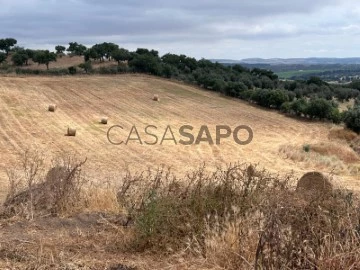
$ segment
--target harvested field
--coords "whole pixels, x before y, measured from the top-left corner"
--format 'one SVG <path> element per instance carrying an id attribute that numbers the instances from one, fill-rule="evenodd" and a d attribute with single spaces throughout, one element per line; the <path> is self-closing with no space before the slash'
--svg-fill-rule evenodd
<path id="1" fill-rule="evenodd" d="M 329 174 L 332 170 L 331 163 L 322 167 L 317 163 L 303 162 L 289 158 L 279 152 L 279 147 L 294 145 L 300 150 L 304 144 L 313 145 L 330 142 L 329 132 L 334 125 L 327 123 L 301 121 L 287 117 L 275 111 L 262 109 L 239 100 L 223 97 L 216 93 L 179 83 L 143 75 L 123 75 L 119 76 L 51 77 L 0 77 L 0 185 L 2 186 L 0 198 L 4 198 L 7 180 L 6 169 L 11 167 L 21 159 L 21 153 L 27 149 L 34 148 L 52 157 L 68 153 L 81 157 L 87 157 L 86 171 L 93 180 L 102 181 L 120 174 L 127 168 L 136 171 L 166 165 L 171 166 L 176 173 L 184 173 L 206 161 L 208 168 L 235 161 L 257 163 L 273 172 L 287 173 L 292 172 L 298 177 L 309 171 L 319 171 Z M 236 144 L 231 138 L 224 139 L 220 145 L 210 145 L 206 143 L 184 146 L 167 140 L 160 146 L 160 141 L 167 127 L 171 126 L 177 140 L 181 139 L 177 130 L 185 124 L 195 127 L 192 133 L 196 137 L 201 126 L 207 124 L 215 142 L 215 125 L 228 125 L 233 129 L 239 125 L 247 125 L 252 128 L 254 135 L 253 142 L 244 146 Z M 154 145 L 141 144 L 131 140 L 128 145 L 112 145 L 107 138 L 108 128 L 113 125 L 120 125 L 125 129 L 114 132 L 114 139 L 126 140 L 132 126 L 136 126 L 143 141 L 153 141 L 153 138 L 146 135 L 144 129 L 148 125 L 158 126 L 152 131 L 159 137 L 159 142 Z M 359 176 L 342 169 L 336 176 L 344 186 L 360 191 Z M 76 127 L 77 131 L 76 137 L 64 136 L 68 127 Z M 111 125 L 103 125 L 98 121 L 105 115 L 111 119 Z M 47 112 L 48 104 L 57 104 L 56 114 Z M 155 95 L 161 97 L 161 102 L 155 102 L 150 98 Z M 333 140 L 330 145 L 342 143 Z"/>

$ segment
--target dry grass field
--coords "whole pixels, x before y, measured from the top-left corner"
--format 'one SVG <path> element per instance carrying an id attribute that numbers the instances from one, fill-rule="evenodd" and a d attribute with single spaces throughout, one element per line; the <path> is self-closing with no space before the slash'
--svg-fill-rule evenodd
<path id="1" fill-rule="evenodd" d="M 352 223 L 346 218 L 352 216 L 356 225 L 357 208 L 343 207 L 342 197 L 329 198 L 317 193 L 319 206 L 287 186 L 287 181 L 292 181 L 291 186 L 306 172 L 315 170 L 331 176 L 337 184 L 360 192 L 360 159 L 356 149 L 360 149 L 359 135 L 329 123 L 299 120 L 237 100 L 181 83 L 143 75 L 119 75 L 114 76 L 21 77 L 17 76 L 0 76 L 0 201 L 4 199 L 9 190 L 8 171 L 20 165 L 25 152 L 36 153 L 48 163 L 53 159 L 70 154 L 81 160 L 88 158 L 82 169 L 87 179 L 95 183 L 115 182 L 120 179 L 133 184 L 119 202 L 118 191 L 106 185 L 90 185 L 77 194 L 75 176 L 68 190 L 60 178 L 50 177 L 50 189 L 33 187 L 29 183 L 28 193 L 18 193 L 13 202 L 19 212 L 0 218 L 0 269 L 111 269 L 115 270 L 144 269 L 253 269 L 254 262 L 258 262 L 258 243 L 270 236 L 281 234 L 277 227 L 260 226 L 257 219 L 260 211 L 266 215 L 265 221 L 273 224 L 272 219 L 281 219 L 284 224 L 296 224 L 293 238 L 282 237 L 279 244 L 293 250 L 310 241 L 320 269 L 340 269 L 351 265 L 356 269 L 360 252 L 351 233 L 341 237 L 331 231 L 339 229 L 336 224 L 343 224 L 352 230 Z M 231 138 L 225 139 L 218 145 L 201 144 L 184 146 L 170 141 L 159 143 L 168 125 L 177 140 L 181 138 L 177 130 L 184 124 L 193 125 L 195 138 L 202 125 L 207 125 L 215 141 L 215 125 L 228 125 L 234 129 L 237 125 L 246 125 L 252 128 L 254 136 L 252 143 L 244 146 L 236 144 Z M 155 145 L 145 145 L 131 140 L 128 145 L 112 145 L 107 138 L 108 129 L 114 125 L 122 125 L 124 131 L 115 130 L 112 136 L 113 140 L 125 140 L 134 124 L 137 128 L 142 141 L 154 141 L 143 130 L 148 125 L 155 125 L 159 142 Z M 194 179 L 192 188 L 185 189 L 187 196 L 181 196 L 182 182 L 168 182 L 166 172 L 140 175 L 125 175 L 127 171 L 134 173 L 150 168 L 154 170 L 162 166 L 170 167 L 176 176 L 183 176 L 189 171 L 198 172 L 184 179 Z M 49 208 L 55 195 L 66 189 L 55 206 L 65 206 L 52 216 Z M 279 265 L 282 259 L 297 260 L 280 253 L 262 265 Z M 216 212 L 217 222 L 212 226 L 209 212 L 200 213 L 198 217 L 190 214 L 193 209 Z M 145 201 L 147 205 L 138 216 L 127 206 Z M 207 170 L 217 170 L 216 177 L 203 178 L 201 167 L 205 161 Z M 312 216 L 323 217 L 326 222 L 329 214 L 334 213 L 333 219 L 342 221 L 330 223 L 311 220 Z M 197 228 L 206 228 L 199 238 L 185 239 L 183 233 L 194 234 Z M 223 171 L 224 165 L 237 162 L 258 164 L 257 168 L 234 165 Z M 280 173 L 285 178 L 268 176 L 266 172 L 259 173 L 263 167 L 275 175 Z M 68 127 L 76 129 L 76 136 L 66 136 Z M 221 179 L 227 179 L 231 173 L 230 191 Z M 176 249 L 157 250 L 164 243 Z M 31 179 L 32 166 L 27 168 L 25 178 Z M 55 112 L 47 111 L 50 104 L 57 105 Z M 235 218 L 231 219 L 226 209 L 233 209 Z M 296 238 L 297 233 L 306 236 L 307 241 Z M 158 201 L 151 201 L 153 192 L 158 194 Z M 316 236 L 326 240 L 319 247 Z M 249 181 L 249 187 L 235 180 Z M 184 241 L 189 241 L 189 246 L 183 250 Z M 99 123 L 107 117 L 107 125 Z M 136 221 L 128 219 L 134 213 Z M 156 94 L 160 101 L 152 100 Z M 307 221 L 313 229 L 308 231 Z M 228 203 L 224 210 L 221 203 Z M 37 196 L 48 200 L 36 200 Z M 314 258 L 304 252 L 306 258 Z M 314 265 L 311 261 L 300 262 Z M 268 254 L 264 245 L 263 254 Z M 236 205 L 243 207 L 236 210 Z"/>
<path id="2" fill-rule="evenodd" d="M 310 170 L 316 170 L 326 173 L 331 173 L 346 187 L 360 190 L 359 158 L 343 141 L 329 140 L 329 130 L 342 128 L 329 123 L 310 122 L 293 119 L 274 111 L 261 109 L 238 100 L 223 97 L 218 94 L 179 83 L 142 75 L 122 75 L 118 76 L 53 77 L 0 77 L 0 178 L 2 197 L 6 191 L 7 177 L 5 171 L 17 162 L 25 150 L 34 149 L 52 157 L 71 152 L 75 156 L 88 158 L 86 171 L 93 180 L 102 181 L 120 174 L 127 168 L 138 171 L 163 165 L 171 166 L 174 172 L 182 174 L 204 162 L 211 167 L 235 161 L 256 163 L 273 172 L 286 173 L 293 172 L 297 177 Z M 253 141 L 247 146 L 238 145 L 231 139 L 224 139 L 220 145 L 203 144 L 186 146 L 167 141 L 160 145 L 142 145 L 131 140 L 128 145 L 113 145 L 108 142 L 106 134 L 111 125 L 120 125 L 124 127 L 124 132 L 113 131 L 114 138 L 125 140 L 131 129 L 135 124 L 143 140 L 152 141 L 144 132 L 145 125 L 154 125 L 158 127 L 156 133 L 160 140 L 168 124 L 179 141 L 178 127 L 185 124 L 193 125 L 195 137 L 201 125 L 208 125 L 215 139 L 215 125 L 228 125 L 234 128 L 239 125 L 247 125 L 252 128 L 254 135 Z M 337 150 L 305 154 L 302 147 L 306 144 L 332 148 Z M 77 129 L 76 137 L 65 136 L 68 127 L 73 127 Z M 48 104 L 56 104 L 58 108 L 55 113 L 47 112 Z M 104 115 L 109 118 L 108 126 L 98 123 Z M 155 93 L 161 100 L 156 102 L 152 100 Z"/>
<path id="3" fill-rule="evenodd" d="M 56 61 L 49 64 L 49 68 L 52 69 L 62 69 L 62 68 L 66 69 L 71 66 L 77 66 L 85 61 L 83 56 L 73 56 L 65 55 L 61 57 L 58 57 Z M 17 68 L 24 69 L 31 69 L 42 70 L 46 70 L 46 65 L 40 65 L 34 62 L 30 59 L 29 63 L 28 64 Z M 116 62 L 112 61 L 106 61 L 102 62 L 98 61 L 93 61 L 92 64 L 94 68 L 105 67 L 111 65 L 116 65 Z M 7 63 L 12 63 L 11 56 L 11 54 L 7 59 Z"/>

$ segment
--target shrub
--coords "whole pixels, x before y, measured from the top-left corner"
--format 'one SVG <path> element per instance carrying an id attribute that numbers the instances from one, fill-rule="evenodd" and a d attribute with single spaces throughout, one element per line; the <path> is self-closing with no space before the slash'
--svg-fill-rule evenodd
<path id="1" fill-rule="evenodd" d="M 81 176 L 81 167 L 86 161 L 80 162 L 76 162 L 69 158 L 64 159 L 58 162 L 44 175 L 45 168 L 44 161 L 39 153 L 31 153 L 26 150 L 22 163 L 22 170 L 13 170 L 8 173 L 10 186 L 4 205 L 4 210 L 2 214 L 8 217 L 17 216 L 23 217 L 29 219 L 40 216 L 47 215 L 60 215 L 74 211 L 77 207 L 79 203 L 84 180 Z"/>
<path id="2" fill-rule="evenodd" d="M 281 105 L 280 110 L 281 112 L 286 113 L 290 113 L 291 111 L 291 102 L 285 102 Z"/>
<path id="3" fill-rule="evenodd" d="M 332 121 L 332 122 L 336 124 L 340 124 L 341 123 L 343 119 L 343 115 L 339 110 L 338 108 L 333 108 L 329 116 L 328 115 L 328 119 Z"/>
<path id="4" fill-rule="evenodd" d="M 303 146 L 303 150 L 306 152 L 310 152 L 310 148 L 311 149 L 309 144 L 307 144 Z"/>
<path id="5" fill-rule="evenodd" d="M 331 119 L 332 115 L 336 115 L 335 109 L 336 109 L 332 103 L 322 98 L 314 98 L 316 99 L 311 99 L 308 105 L 306 110 L 307 114 L 308 115 L 313 118 L 327 119 Z"/>
<path id="6" fill-rule="evenodd" d="M 5 53 L 1 52 L 0 53 L 0 64 L 5 61 L 6 61 L 7 56 L 6 55 Z"/>
<path id="7" fill-rule="evenodd" d="M 44 74 L 44 71 L 40 70 L 32 69 L 26 69 L 16 68 L 15 70 L 16 74 L 26 74 L 35 75 Z"/>
<path id="8" fill-rule="evenodd" d="M 306 115 L 307 111 L 308 105 L 307 101 L 303 98 L 299 99 L 298 99 L 292 102 L 290 106 L 292 111 L 299 116 L 304 115 Z"/>
<path id="9" fill-rule="evenodd" d="M 348 128 L 358 133 L 360 133 L 360 106 L 353 106 L 355 107 L 348 110 L 344 113 L 344 121 L 347 127 Z"/>
<path id="10" fill-rule="evenodd" d="M 75 66 L 72 66 L 68 68 L 68 70 L 69 74 L 73 75 L 77 73 L 77 70 Z"/>
<path id="11" fill-rule="evenodd" d="M 117 71 L 120 73 L 125 73 L 129 72 L 129 68 L 127 64 L 125 63 L 121 63 L 123 62 L 119 63 L 118 68 L 117 66 Z"/>
<path id="12" fill-rule="evenodd" d="M 360 96 L 356 98 L 355 101 L 354 105 L 356 106 L 360 106 Z"/>
<path id="13" fill-rule="evenodd" d="M 360 267 L 358 257 L 359 229 L 359 202 L 352 192 L 335 189 L 325 193 L 319 193 L 310 198 L 308 193 L 290 188 L 291 176 L 280 177 L 246 164 L 237 164 L 220 169 L 213 173 L 206 173 L 203 167 L 188 174 L 187 178 L 181 180 L 172 176 L 168 171 L 159 170 L 154 174 L 141 174 L 136 176 L 126 175 L 123 187 L 118 194 L 119 202 L 130 207 L 134 223 L 135 232 L 132 248 L 138 251 L 146 251 L 175 253 L 185 250 L 206 259 L 209 263 L 223 269 L 281 269 L 285 265 L 292 269 L 346 269 L 350 266 Z"/>
<path id="14" fill-rule="evenodd" d="M 289 97 L 286 91 L 282 90 L 270 90 L 268 94 L 268 101 L 270 105 L 270 106 L 280 109 L 281 105 L 285 102 L 287 102 L 289 101 Z"/>
<path id="15" fill-rule="evenodd" d="M 136 237 L 134 244 L 134 249 L 142 251 L 147 249 L 154 250 L 177 250 L 185 247 L 187 239 L 196 238 L 201 239 L 208 225 L 212 226 L 216 223 L 224 224 L 228 219 L 229 215 L 233 217 L 235 206 L 238 212 L 243 215 L 252 213 L 252 206 L 261 202 L 271 192 L 284 189 L 287 185 L 288 178 L 280 179 L 255 167 L 244 164 L 235 164 L 223 169 L 219 168 L 215 173 L 205 173 L 204 167 L 189 174 L 187 179 L 179 180 L 171 177 L 164 171 L 160 171 L 155 175 L 136 177 L 128 179 L 128 183 L 142 183 L 146 189 L 142 191 L 137 190 L 141 195 L 138 202 L 127 203 L 131 205 L 138 205 L 136 210 L 130 210 L 134 214 Z M 124 198 L 125 192 L 119 192 L 119 198 Z M 204 248 L 204 242 L 200 245 Z M 134 201 L 134 196 L 130 199 Z"/>
<path id="16" fill-rule="evenodd" d="M 247 90 L 246 90 L 242 92 L 240 92 L 239 97 L 240 98 L 244 100 L 251 100 L 254 93 L 254 90 L 249 90 L 251 89 Z"/>
<path id="17" fill-rule="evenodd" d="M 103 66 L 97 69 L 94 69 L 94 72 L 96 72 L 100 74 L 117 74 L 118 72 L 118 66 L 116 65 L 117 66 L 113 66 L 105 67 Z"/>
<path id="18" fill-rule="evenodd" d="M 80 68 L 84 70 L 86 74 L 87 73 L 90 72 L 92 69 L 92 65 L 91 61 L 87 61 L 78 65 L 79 67 Z"/>

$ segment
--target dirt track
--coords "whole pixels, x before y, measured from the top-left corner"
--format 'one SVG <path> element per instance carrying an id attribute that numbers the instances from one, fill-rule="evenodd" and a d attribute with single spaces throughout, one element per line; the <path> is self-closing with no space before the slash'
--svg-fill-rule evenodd
<path id="1" fill-rule="evenodd" d="M 50 156 L 71 152 L 79 157 L 88 157 L 87 172 L 91 177 L 101 181 L 119 174 L 127 167 L 138 170 L 150 167 L 155 168 L 162 164 L 171 165 L 176 172 L 182 173 L 206 161 L 209 166 L 219 165 L 228 162 L 255 162 L 270 170 L 285 173 L 292 170 L 299 176 L 306 171 L 318 169 L 314 163 L 313 167 L 280 157 L 279 146 L 289 144 L 301 147 L 305 144 L 322 142 L 326 141 L 331 124 L 300 121 L 290 118 L 273 111 L 260 109 L 241 101 L 222 97 L 215 93 L 201 90 L 182 84 L 141 75 L 124 75 L 119 76 L 49 77 L 0 77 L 0 183 L 6 183 L 6 170 L 19 160 L 19 154 L 29 148 L 35 148 Z M 232 139 L 226 139 L 220 146 L 204 144 L 187 146 L 166 142 L 162 145 L 140 145 L 134 141 L 126 145 L 114 146 L 108 142 L 106 134 L 111 125 L 122 125 L 126 131 L 120 135 L 126 138 L 132 125 L 136 125 L 143 140 L 152 140 L 148 137 L 143 137 L 144 133 L 143 128 L 147 125 L 157 125 L 159 140 L 169 124 L 177 137 L 177 129 L 185 123 L 195 127 L 194 133 L 195 137 L 201 125 L 208 125 L 213 136 L 215 126 L 223 124 L 233 127 L 240 125 L 248 125 L 253 129 L 254 138 L 251 144 L 245 146 L 237 145 Z M 346 186 L 359 189 L 359 175 L 338 175 Z M 69 137 L 65 136 L 68 125 L 77 128 L 77 137 Z M 47 106 L 53 103 L 59 107 L 55 113 L 47 112 Z M 99 124 L 101 116 L 109 116 L 109 122 L 107 126 Z M 154 94 L 158 94 L 161 102 L 154 102 L 152 98 Z M 2 188 L 0 198 L 6 190 Z"/>

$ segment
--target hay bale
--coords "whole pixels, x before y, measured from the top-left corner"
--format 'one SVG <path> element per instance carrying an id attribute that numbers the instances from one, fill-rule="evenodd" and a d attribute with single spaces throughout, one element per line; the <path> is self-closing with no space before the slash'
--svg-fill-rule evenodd
<path id="1" fill-rule="evenodd" d="M 160 101 L 160 100 L 157 94 L 156 93 L 153 97 L 153 101 Z"/>
<path id="2" fill-rule="evenodd" d="M 297 191 L 307 193 L 312 193 L 315 195 L 320 195 L 324 194 L 331 193 L 333 189 L 333 185 L 330 182 L 327 177 L 325 177 L 322 173 L 318 172 L 308 172 L 301 177 L 297 184 L 296 192 Z"/>
<path id="3" fill-rule="evenodd" d="M 108 122 L 108 118 L 107 117 L 103 117 L 103 119 L 102 117 L 100 123 L 106 125 Z"/>
<path id="4" fill-rule="evenodd" d="M 55 111 L 57 107 L 55 104 L 50 104 L 48 108 L 48 111 L 52 112 L 56 112 Z"/>
<path id="5" fill-rule="evenodd" d="M 76 136 L 76 130 L 77 129 L 73 128 L 68 127 L 67 134 L 67 136 Z"/>

